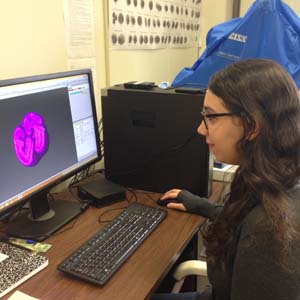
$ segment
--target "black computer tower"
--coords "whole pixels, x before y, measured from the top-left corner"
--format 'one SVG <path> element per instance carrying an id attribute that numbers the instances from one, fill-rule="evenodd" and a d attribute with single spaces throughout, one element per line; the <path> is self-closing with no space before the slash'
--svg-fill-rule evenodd
<path id="1" fill-rule="evenodd" d="M 202 119 L 201 113 L 204 95 L 180 93 L 176 93 L 173 89 L 167 90 L 156 88 L 149 90 L 126 89 L 121 85 L 102 90 L 102 110 L 104 153 L 105 175 L 107 179 L 119 184 L 129 187 L 162 193 L 172 188 L 186 189 L 195 194 L 202 196 L 208 196 L 210 191 L 213 163 L 204 137 L 197 135 L 197 129 Z"/>

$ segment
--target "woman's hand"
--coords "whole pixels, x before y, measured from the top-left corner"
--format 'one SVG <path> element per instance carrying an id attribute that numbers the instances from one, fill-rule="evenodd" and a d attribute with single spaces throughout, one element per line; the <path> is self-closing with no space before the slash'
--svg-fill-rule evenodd
<path id="1" fill-rule="evenodd" d="M 174 199 L 178 200 L 178 196 L 181 191 L 180 189 L 172 189 L 163 194 L 160 200 L 167 200 Z M 181 203 L 171 202 L 172 203 L 168 203 L 166 207 L 169 208 L 178 210 L 182 211 L 186 211 L 186 210 L 185 206 Z"/>

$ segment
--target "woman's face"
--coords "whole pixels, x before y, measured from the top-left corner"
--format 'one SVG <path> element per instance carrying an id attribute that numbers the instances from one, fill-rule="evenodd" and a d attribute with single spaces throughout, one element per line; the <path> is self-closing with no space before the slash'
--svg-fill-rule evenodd
<path id="1" fill-rule="evenodd" d="M 213 153 L 217 161 L 230 164 L 239 164 L 240 162 L 241 154 L 237 150 L 236 146 L 238 141 L 242 138 L 244 133 L 244 129 L 241 121 L 239 117 L 230 115 L 229 115 L 212 118 L 206 117 L 206 123 L 208 128 L 207 129 L 203 120 L 197 130 L 199 134 L 205 136 L 206 140 L 211 152 Z M 208 89 L 205 96 L 203 110 L 207 114 L 231 113 L 225 106 L 221 98 L 220 98 L 215 95 Z"/>

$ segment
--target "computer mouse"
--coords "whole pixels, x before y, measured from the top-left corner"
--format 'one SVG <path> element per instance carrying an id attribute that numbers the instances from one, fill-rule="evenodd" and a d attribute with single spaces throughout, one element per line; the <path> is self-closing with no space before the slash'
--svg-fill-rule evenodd
<path id="1" fill-rule="evenodd" d="M 181 201 L 180 201 L 176 198 L 174 198 L 170 199 L 172 198 L 164 200 L 159 199 L 156 201 L 158 205 L 162 206 L 166 206 L 170 203 L 181 203 Z"/>

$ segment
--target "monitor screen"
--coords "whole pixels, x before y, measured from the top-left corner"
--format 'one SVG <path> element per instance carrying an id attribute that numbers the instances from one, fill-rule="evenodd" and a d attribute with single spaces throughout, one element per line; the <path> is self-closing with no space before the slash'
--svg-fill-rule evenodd
<path id="1" fill-rule="evenodd" d="M 91 70 L 79 70 L 53 74 L 0 81 L 0 106 L 1 150 L 0 161 L 1 165 L 0 216 L 27 202 L 31 203 L 31 217 L 25 216 L 23 220 L 17 219 L 14 225 L 12 231 L 8 230 L 8 234 L 29 238 L 43 239 L 80 213 L 79 203 L 74 202 L 60 204 L 55 203 L 53 208 L 49 206 L 47 195 L 50 188 L 85 168 L 90 166 L 101 159 L 100 147 Z M 28 232 L 44 226 L 51 232 L 27 233 Z M 19 232 L 23 230 L 27 231 L 25 233 Z"/>

